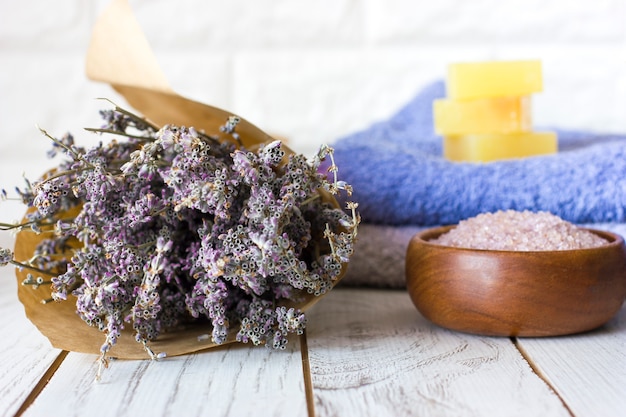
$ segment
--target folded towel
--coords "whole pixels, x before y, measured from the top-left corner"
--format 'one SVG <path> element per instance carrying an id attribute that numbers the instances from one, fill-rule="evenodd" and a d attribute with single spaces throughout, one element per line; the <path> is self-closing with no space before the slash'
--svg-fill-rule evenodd
<path id="1" fill-rule="evenodd" d="M 354 252 L 348 265 L 347 271 L 341 282 L 341 285 L 397 289 L 405 288 L 405 261 L 408 244 L 413 236 L 425 228 L 414 226 L 390 226 L 369 224 L 365 223 L 359 226 L 358 239 L 355 245 Z"/>
<path id="2" fill-rule="evenodd" d="M 468 163 L 450 162 L 441 157 L 441 139 L 433 131 L 432 100 L 446 96 L 443 82 L 436 82 L 423 90 L 409 103 L 390 119 L 373 125 L 367 129 L 337 140 L 333 145 L 341 179 L 351 184 L 354 189 L 353 200 L 359 203 L 359 210 L 365 223 L 393 225 L 430 225 L 453 224 L 483 212 L 511 209 L 517 210 L 548 211 L 574 223 L 626 222 L 626 136 L 585 132 L 574 132 L 555 129 L 559 137 L 559 150 L 557 154 L 482 163 Z"/>

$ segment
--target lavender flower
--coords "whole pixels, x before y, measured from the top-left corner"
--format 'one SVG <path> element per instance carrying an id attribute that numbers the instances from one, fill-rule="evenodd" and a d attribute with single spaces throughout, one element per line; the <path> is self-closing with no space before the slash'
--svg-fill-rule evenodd
<path id="1" fill-rule="evenodd" d="M 21 227 L 54 229 L 54 236 L 41 242 L 30 261 L 18 264 L 53 277 L 48 281 L 32 279 L 31 285 L 50 284 L 54 300 L 76 303 L 77 313 L 86 323 L 104 332 L 101 365 L 106 366 L 106 356 L 127 324 L 134 330 L 136 339 L 152 358 L 158 358 L 148 344 L 163 332 L 185 323 L 206 320 L 210 323 L 212 340 L 220 345 L 233 336 L 239 341 L 283 349 L 290 334 L 302 334 L 307 322 L 299 309 L 283 307 L 281 303 L 300 301 L 305 294 L 322 295 L 333 286 L 351 256 L 360 219 L 352 202 L 344 212 L 322 196 L 323 189 L 332 194 L 351 191 L 349 186 L 338 179 L 331 148 L 325 146 L 309 161 L 301 155 L 287 155 L 280 141 L 270 142 L 253 151 L 243 147 L 236 129 L 239 119 L 231 116 L 220 130 L 234 140 L 222 142 L 195 129 L 168 125 L 159 129 L 124 109 L 103 110 L 103 128 L 88 130 L 119 135 L 123 139 L 85 149 L 76 145 L 71 134 L 57 139 L 42 131 L 53 143 L 53 154 L 64 158 L 53 172 L 17 191 L 24 203 L 37 209 Z M 317 171 L 324 158 L 330 158 L 331 181 Z M 0 249 L 0 266 L 15 262 L 11 251 Z M 77 213 L 74 217 L 58 219 L 70 209 Z"/>
<path id="2" fill-rule="evenodd" d="M 9 264 L 13 259 L 13 253 L 10 249 L 0 248 L 0 266 L 5 266 Z"/>

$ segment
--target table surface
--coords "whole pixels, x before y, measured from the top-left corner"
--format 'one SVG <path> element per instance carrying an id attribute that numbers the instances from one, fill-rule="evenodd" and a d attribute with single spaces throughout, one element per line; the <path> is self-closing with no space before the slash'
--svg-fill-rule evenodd
<path id="1" fill-rule="evenodd" d="M 152 416 L 343 416 L 577 416 L 625 416 L 626 410 L 626 306 L 605 326 L 589 333 L 555 338 L 505 338 L 483 337 L 445 330 L 430 323 L 416 311 L 406 291 L 339 287 L 331 292 L 309 311 L 306 335 L 290 339 L 287 349 L 276 351 L 267 348 L 236 344 L 195 354 L 158 360 L 112 361 L 99 382 L 95 381 L 98 356 L 55 350 L 27 319 L 16 295 L 17 284 L 11 268 L 1 268 L 0 274 L 0 358 L 0 416 Z"/>

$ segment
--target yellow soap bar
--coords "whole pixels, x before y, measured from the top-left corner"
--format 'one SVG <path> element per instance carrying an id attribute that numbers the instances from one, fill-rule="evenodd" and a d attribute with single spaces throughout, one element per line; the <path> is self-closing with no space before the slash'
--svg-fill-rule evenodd
<path id="1" fill-rule="evenodd" d="M 464 162 L 488 162 L 497 160 L 517 158 L 556 153 L 557 149 L 557 135 L 553 132 L 521 132 L 523 133 L 499 134 L 474 134 L 455 136 L 445 136 L 443 142 L 443 153 L 445 158 L 451 161 Z"/>
<path id="2" fill-rule="evenodd" d="M 497 61 L 470 63 L 459 63 L 448 65 L 447 92 L 448 98 L 459 100 L 494 97 L 528 95 L 542 91 L 543 85 L 541 61 L 537 60 L 528 60 L 524 61 Z"/>
<path id="3" fill-rule="evenodd" d="M 473 134 L 527 132 L 532 130 L 531 111 L 531 100 L 529 96 L 519 96 L 515 97 L 503 97 L 460 101 L 445 99 L 435 100 L 433 104 L 433 112 L 435 132 L 440 135 L 454 135 Z"/>

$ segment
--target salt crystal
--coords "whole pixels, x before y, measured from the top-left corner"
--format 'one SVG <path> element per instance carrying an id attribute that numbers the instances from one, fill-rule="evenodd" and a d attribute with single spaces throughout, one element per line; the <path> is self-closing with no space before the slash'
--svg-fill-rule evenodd
<path id="1" fill-rule="evenodd" d="M 587 230 L 578 227 L 548 212 L 539 212 L 507 210 L 490 213 L 484 213 L 472 218 L 460 222 L 458 226 L 430 242 L 441 245 L 473 249 L 519 251 L 535 251 L 568 250 L 598 247 L 608 244 L 607 240 Z"/>

